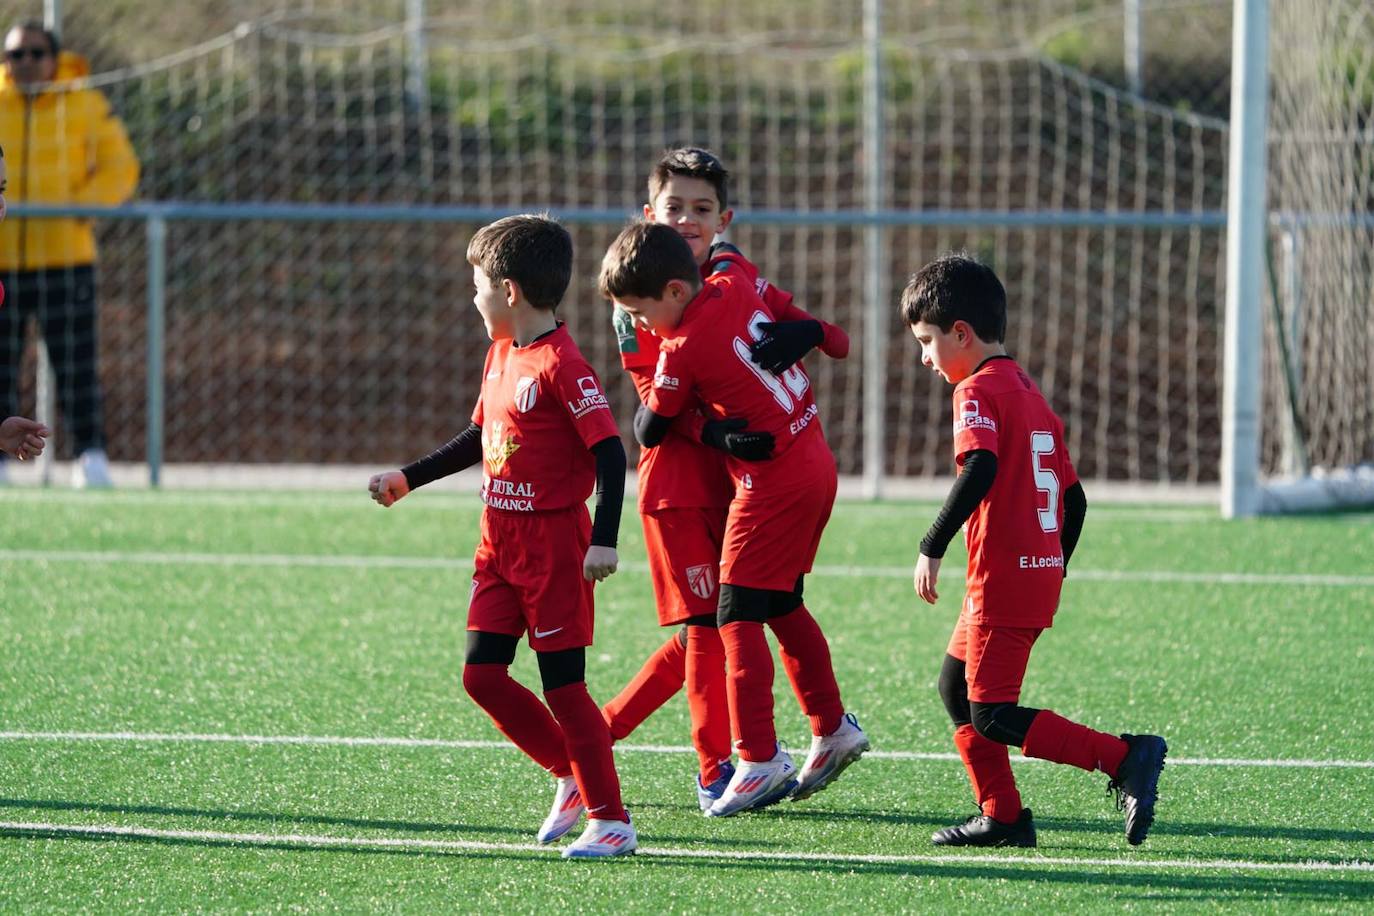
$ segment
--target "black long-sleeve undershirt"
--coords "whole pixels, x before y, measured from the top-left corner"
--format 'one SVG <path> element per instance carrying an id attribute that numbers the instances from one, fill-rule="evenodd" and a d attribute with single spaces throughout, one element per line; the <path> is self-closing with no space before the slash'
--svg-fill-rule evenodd
<path id="1" fill-rule="evenodd" d="M 623 445 L 617 435 L 603 440 L 590 449 L 596 460 L 596 499 L 591 537 L 591 544 L 615 548 L 617 543 L 624 492 L 627 461 Z M 406 466 L 402 469 L 411 490 L 476 465 L 482 458 L 481 427 L 472 422 L 466 429 L 428 455 Z"/>
<path id="2" fill-rule="evenodd" d="M 1080 482 L 1076 482 L 1063 494 L 1064 506 L 1064 519 L 1061 534 L 1061 546 L 1066 573 L 1069 561 L 1079 539 L 1086 514 L 1087 504 L 1085 493 Z"/>
<path id="3" fill-rule="evenodd" d="M 627 465 L 627 459 L 623 444 L 618 435 L 604 439 L 592 446 L 590 450 L 596 459 L 595 502 L 591 535 L 591 545 L 616 548 L 624 494 Z"/>
<path id="4" fill-rule="evenodd" d="M 645 448 L 650 448 L 658 445 L 666 438 L 674 418 L 658 415 L 644 404 L 640 403 L 636 410 L 633 424 L 635 436 L 638 443 Z"/>
<path id="5" fill-rule="evenodd" d="M 989 450 L 978 449 L 965 454 L 961 471 L 934 523 L 920 544 L 920 553 L 933 559 L 942 558 L 950 542 L 990 490 L 995 480 L 997 469 L 997 456 Z"/>
<path id="6" fill-rule="evenodd" d="M 452 439 L 426 456 L 402 468 L 408 486 L 411 490 L 463 470 L 478 463 L 482 458 L 481 427 L 475 423 L 471 423 Z"/>

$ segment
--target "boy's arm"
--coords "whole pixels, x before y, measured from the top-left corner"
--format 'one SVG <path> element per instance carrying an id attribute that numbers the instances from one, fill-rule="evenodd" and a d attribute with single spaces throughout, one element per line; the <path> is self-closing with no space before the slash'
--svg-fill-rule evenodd
<path id="1" fill-rule="evenodd" d="M 372 500 L 388 508 L 415 488 L 471 466 L 482 460 L 481 426 L 474 422 L 459 434 L 424 458 L 407 465 L 401 470 L 385 472 L 371 476 L 368 487 Z"/>
<path id="2" fill-rule="evenodd" d="M 1066 577 L 1068 563 L 1079 539 L 1086 514 L 1087 504 L 1085 493 L 1080 482 L 1076 481 L 1064 494 L 1064 519 L 1061 534 L 1061 546 Z"/>
<path id="3" fill-rule="evenodd" d="M 943 557 L 950 542 L 969 518 L 993 485 L 997 471 L 997 457 L 991 450 L 978 449 L 965 454 L 962 469 L 935 521 L 921 542 L 920 554 L 939 560 Z"/>
<path id="4" fill-rule="evenodd" d="M 850 344 L 848 335 L 839 326 L 819 320 L 794 304 L 794 298 L 790 293 L 759 279 L 757 268 L 730 242 L 718 242 L 710 248 L 710 273 L 730 272 L 746 280 L 755 286 L 757 293 L 775 317 L 775 321 L 761 324 L 765 337 L 751 346 L 754 361 L 764 368 L 777 374 L 784 372 L 817 346 L 827 355 L 838 360 L 847 357 Z"/>
<path id="5" fill-rule="evenodd" d="M 408 486 L 411 490 L 465 469 L 482 460 L 481 426 L 474 422 L 448 442 L 424 457 L 401 468 Z"/>
<path id="6" fill-rule="evenodd" d="M 584 577 L 590 581 L 600 581 L 616 571 L 619 562 L 616 548 L 623 501 L 627 462 L 624 448 L 618 435 L 598 441 L 590 449 L 596 460 L 595 508 L 589 547 L 584 560 Z"/>
<path id="7" fill-rule="evenodd" d="M 933 605 L 938 599 L 936 585 L 942 558 L 949 543 L 990 490 L 996 476 L 997 464 L 996 454 L 989 449 L 974 449 L 964 454 L 962 470 L 936 520 L 922 542 L 913 582 L 915 591 L 924 600 Z"/>

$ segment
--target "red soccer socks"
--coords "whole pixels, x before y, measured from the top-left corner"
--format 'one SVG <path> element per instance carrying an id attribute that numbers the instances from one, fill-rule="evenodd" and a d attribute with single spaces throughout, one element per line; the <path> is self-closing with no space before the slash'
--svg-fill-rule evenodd
<path id="1" fill-rule="evenodd" d="M 741 759 L 753 762 L 767 762 L 778 752 L 773 717 L 772 687 L 774 676 L 774 666 L 762 623 L 736 620 L 719 628 L 727 663 L 727 688 L 732 730 Z"/>
<path id="2" fill-rule="evenodd" d="M 822 631 L 805 606 L 801 605 L 791 612 L 767 622 L 778 639 L 780 656 L 803 713 L 809 716 L 813 735 L 820 736 L 830 735 L 839 727 L 844 711 L 834 673 L 828 644 Z"/>
<path id="3" fill-rule="evenodd" d="M 629 684 L 614 698 L 606 704 L 602 712 L 613 740 L 621 740 L 630 734 L 655 711 L 670 699 L 682 688 L 685 676 L 687 651 L 683 646 L 679 633 L 675 632 L 645 663 Z"/>
<path id="4" fill-rule="evenodd" d="M 464 688 L 474 701 L 490 716 L 501 733 L 542 767 L 558 778 L 568 776 L 573 773 L 560 724 L 536 695 L 509 676 L 508 666 L 499 664 L 468 664 L 463 667 L 462 679 Z"/>
<path id="5" fill-rule="evenodd" d="M 718 629 L 707 626 L 689 626 L 686 654 L 686 685 L 692 728 L 692 739 L 699 756 L 702 785 L 709 786 L 720 777 L 719 763 L 731 756 L 731 727 L 726 680 L 725 651 Z"/>
<path id="6" fill-rule="evenodd" d="M 579 681 L 544 693 L 549 707 L 561 728 L 572 770 L 582 794 L 589 818 L 627 820 L 621 798 L 618 775 L 614 767 L 611 738 L 600 710 L 590 696 L 584 682 Z"/>
<path id="7" fill-rule="evenodd" d="M 957 727 L 954 733 L 954 741 L 969 776 L 975 798 L 983 814 L 1003 824 L 1016 823 L 1021 813 L 1021 800 L 1010 765 L 1007 746 L 979 735 L 970 723 Z"/>
<path id="8" fill-rule="evenodd" d="M 1099 770 L 1114 778 L 1127 752 L 1127 744 L 1118 737 L 1094 730 L 1066 719 L 1048 710 L 1041 710 L 1036 715 L 1027 733 L 1022 749 L 1023 753 L 1029 756 L 1072 765 L 1090 771 Z"/>

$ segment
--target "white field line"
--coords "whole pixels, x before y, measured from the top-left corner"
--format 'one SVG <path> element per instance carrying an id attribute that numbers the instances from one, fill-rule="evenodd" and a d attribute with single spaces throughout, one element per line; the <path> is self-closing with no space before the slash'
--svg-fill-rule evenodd
<path id="1" fill-rule="evenodd" d="M 0 549 L 0 561 L 25 561 L 79 563 L 347 568 L 400 568 L 469 571 L 473 568 L 469 559 L 375 555 L 243 554 L 124 551 L 85 551 Z M 1082 581 L 1178 583 L 1194 583 L 1220 585 L 1274 585 L 1365 588 L 1374 586 L 1374 575 L 1237 573 L 1231 572 L 1187 572 L 1167 570 L 1101 570 L 1072 568 L 1070 577 Z M 849 578 L 911 578 L 913 569 L 902 566 L 819 565 L 812 570 L 811 576 Z M 620 563 L 620 568 L 629 572 L 647 572 L 647 565 L 636 560 Z"/>
<path id="2" fill-rule="evenodd" d="M 904 855 L 713 850 L 664 847 L 641 847 L 640 854 L 665 858 L 749 861 L 765 860 L 783 862 L 830 862 L 846 864 L 987 865 L 1015 868 L 1036 868 L 1048 866 L 1115 868 L 1135 870 L 1173 870 L 1275 872 L 1374 872 L 1374 862 L 1309 860 L 1283 862 L 1216 859 L 1079 858 L 1019 854 L 997 855 L 980 854 Z M 558 854 L 561 847 L 547 845 L 396 837 L 350 837 L 310 834 L 235 833 L 215 831 L 160 829 L 113 825 L 0 822 L 0 832 L 30 834 L 47 837 L 102 837 L 114 839 L 156 839 L 270 846 L 290 845 L 311 848 L 329 848 L 463 852 L 467 851 Z"/>
<path id="3" fill-rule="evenodd" d="M 0 731 L 0 741 L 140 742 L 149 743 L 168 742 L 273 745 L 371 746 L 512 751 L 515 747 L 507 741 L 435 739 L 395 737 L 284 735 L 251 735 L 172 733 L 47 731 Z M 1374 769 L 1374 760 L 1257 759 L 1168 757 L 1169 765 L 1215 767 L 1345 769 Z M 878 750 L 865 753 L 867 758 L 909 761 L 959 761 L 958 755 L 949 752 L 887 751 Z M 696 754 L 695 749 L 689 746 L 615 744 L 617 753 Z M 1013 757 L 1018 761 L 1037 763 L 1046 762 L 1037 758 Z"/>

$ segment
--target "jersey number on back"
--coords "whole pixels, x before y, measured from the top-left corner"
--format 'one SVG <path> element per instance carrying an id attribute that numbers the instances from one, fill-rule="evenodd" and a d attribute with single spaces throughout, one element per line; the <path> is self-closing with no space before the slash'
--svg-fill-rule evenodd
<path id="1" fill-rule="evenodd" d="M 1038 522 L 1044 532 L 1051 533 L 1058 531 L 1059 525 L 1057 512 L 1060 490 L 1060 483 L 1056 474 L 1052 468 L 1042 464 L 1042 460 L 1053 455 L 1056 451 L 1054 435 L 1050 432 L 1034 431 L 1031 435 L 1031 446 L 1033 474 L 1037 491 L 1045 495 L 1045 504 L 1043 508 L 1037 507 Z"/>
<path id="2" fill-rule="evenodd" d="M 775 400 L 789 416 L 809 387 L 809 379 L 799 366 L 795 365 L 788 369 L 779 377 L 757 365 L 751 358 L 750 344 L 736 336 L 733 341 L 734 352 L 741 360 L 769 390 Z M 752 341 L 759 341 L 764 335 L 758 325 L 772 320 L 764 311 L 757 311 L 751 316 L 748 327 Z"/>

